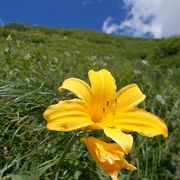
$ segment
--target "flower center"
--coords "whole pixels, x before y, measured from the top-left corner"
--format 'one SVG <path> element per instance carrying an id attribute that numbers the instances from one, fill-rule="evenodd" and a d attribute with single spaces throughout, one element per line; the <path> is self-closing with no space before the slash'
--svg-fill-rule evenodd
<path id="1" fill-rule="evenodd" d="M 96 108 L 92 115 L 91 116 L 91 117 L 93 121 L 93 122 L 98 123 L 102 122 L 106 117 L 109 113 L 115 114 L 116 113 L 117 105 L 117 101 L 116 99 L 112 101 L 106 101 L 105 104 L 104 102 L 102 106 L 98 107 L 96 107 Z"/>

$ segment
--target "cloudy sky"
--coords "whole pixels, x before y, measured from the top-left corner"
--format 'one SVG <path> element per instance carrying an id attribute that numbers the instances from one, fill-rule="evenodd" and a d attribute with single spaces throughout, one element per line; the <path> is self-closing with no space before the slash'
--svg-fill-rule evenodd
<path id="1" fill-rule="evenodd" d="M 167 37 L 172 35 L 176 35 L 180 34 L 180 0 L 28 0 L 1 0 L 0 9 L 0 26 L 10 22 L 17 22 L 29 24 L 34 25 L 39 25 L 53 27 L 82 28 L 87 28 L 94 29 L 108 33 L 112 33 L 116 34 L 132 36 L 137 37 L 149 37 L 156 38 Z"/>

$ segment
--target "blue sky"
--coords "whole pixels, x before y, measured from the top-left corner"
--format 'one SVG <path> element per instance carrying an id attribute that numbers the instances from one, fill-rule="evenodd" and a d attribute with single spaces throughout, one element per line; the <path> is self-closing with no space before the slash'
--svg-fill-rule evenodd
<path id="1" fill-rule="evenodd" d="M 106 33 L 123 34 L 136 37 L 152 37 L 156 38 L 165 37 L 173 35 L 180 34 L 180 15 L 179 11 L 180 7 L 180 0 L 0 0 L 0 25 L 2 25 L 11 22 L 15 22 L 52 27 L 56 27 L 75 28 L 88 28 L 106 32 Z"/>
<path id="2" fill-rule="evenodd" d="M 1 0 L 0 9 L 0 18 L 4 23 L 13 22 L 19 22 L 26 23 L 34 25 L 40 25 L 54 27 L 70 27 L 89 28 L 96 29 L 101 31 L 103 22 L 109 15 L 121 18 L 126 14 L 123 10 L 123 1 L 115 0 Z"/>

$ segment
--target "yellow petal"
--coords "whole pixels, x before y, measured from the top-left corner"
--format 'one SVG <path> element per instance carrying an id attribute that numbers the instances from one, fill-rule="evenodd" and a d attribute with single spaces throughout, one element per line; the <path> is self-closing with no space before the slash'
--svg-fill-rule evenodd
<path id="1" fill-rule="evenodd" d="M 86 137 L 88 138 L 84 138 L 84 142 L 89 152 L 98 165 L 106 172 L 112 172 L 116 171 L 117 172 L 120 170 L 119 165 L 120 164 L 115 163 L 118 161 L 114 159 L 115 158 L 113 157 L 118 155 L 116 153 L 115 155 L 109 150 L 113 150 L 113 149 L 116 145 L 116 150 L 122 153 L 117 159 L 120 160 L 123 158 L 123 152 L 121 151 L 121 147 L 114 143 L 106 143 L 102 141 L 97 138 L 91 137 Z M 112 157 L 113 159 L 111 159 Z"/>
<path id="2" fill-rule="evenodd" d="M 108 163 L 113 164 L 115 161 L 120 160 L 123 158 L 124 154 L 121 148 L 118 144 L 114 143 L 109 143 L 109 144 L 99 140 L 99 142 L 96 142 L 96 147 L 97 149 L 95 151 L 98 158 L 101 162 L 105 162 L 107 161 Z"/>
<path id="3" fill-rule="evenodd" d="M 117 109 L 121 110 L 124 109 L 125 109 L 136 106 L 137 105 L 141 102 L 144 101 L 145 97 L 145 95 L 144 95 L 136 84 L 132 84 L 128 85 L 124 87 L 118 91 L 116 96 L 117 102 Z"/>
<path id="4" fill-rule="evenodd" d="M 123 159 L 122 163 L 122 167 L 129 170 L 136 170 L 137 168 L 131 164 L 129 163 L 124 159 Z"/>
<path id="5" fill-rule="evenodd" d="M 119 129 L 109 128 L 104 128 L 104 131 L 106 135 L 107 136 L 111 138 L 113 140 L 118 144 L 119 144 L 121 148 L 122 148 L 125 153 L 129 153 L 132 147 L 133 141 L 133 137 L 130 135 L 128 135 L 124 133 Z"/>
<path id="6" fill-rule="evenodd" d="M 92 116 L 94 121 L 100 121 L 98 120 L 102 118 L 104 108 L 108 105 L 109 101 L 113 98 L 116 92 L 116 87 L 115 80 L 109 71 L 103 69 L 103 70 L 98 71 L 96 72 L 92 70 L 90 70 L 88 74 L 91 85 L 92 91 L 92 99 L 91 106 Z"/>
<path id="7" fill-rule="evenodd" d="M 90 103 L 91 95 L 91 89 L 89 85 L 85 82 L 77 78 L 68 78 L 70 79 L 66 79 L 63 83 L 61 87 L 59 88 L 60 92 L 63 92 L 64 90 L 65 89 L 70 91 L 78 97 L 84 100 L 89 103 Z"/>
<path id="8" fill-rule="evenodd" d="M 118 172 L 116 171 L 109 173 L 110 177 L 111 175 L 112 180 L 119 180 L 118 176 Z"/>
<path id="9" fill-rule="evenodd" d="M 136 170 L 137 168 L 131 164 L 127 162 L 123 157 L 120 161 L 117 161 L 117 162 L 119 165 L 119 169 L 120 169 L 124 168 L 133 171 L 131 170 Z M 118 180 L 118 171 L 112 171 L 114 172 L 109 172 L 109 174 L 113 180 Z"/>
<path id="10" fill-rule="evenodd" d="M 44 117 L 47 121 L 47 128 L 51 130 L 62 131 L 69 131 L 85 127 L 93 124 L 88 113 L 87 104 L 83 101 L 79 99 L 73 99 L 71 100 L 61 101 L 57 104 L 49 106 L 43 115 Z"/>
<path id="11" fill-rule="evenodd" d="M 128 163 L 123 157 L 124 153 L 123 153 L 121 148 L 118 144 L 114 143 L 107 143 L 100 140 L 96 138 L 92 137 L 86 137 L 88 138 L 83 138 L 83 140 L 89 152 L 98 165 L 110 176 L 111 176 L 113 180 L 117 180 L 118 178 L 118 174 L 121 168 L 125 168 L 130 170 L 134 170 L 133 169 L 134 166 Z M 120 153 L 117 153 L 118 152 Z"/>
<path id="12" fill-rule="evenodd" d="M 126 112 L 118 112 L 112 117 L 110 118 L 113 118 L 113 122 L 115 127 L 119 128 L 124 131 L 134 131 L 139 133 L 142 135 L 151 137 L 162 134 L 165 137 L 169 136 L 168 135 L 168 130 L 166 124 L 158 117 L 153 114 L 141 109 L 135 108 L 132 109 Z"/>

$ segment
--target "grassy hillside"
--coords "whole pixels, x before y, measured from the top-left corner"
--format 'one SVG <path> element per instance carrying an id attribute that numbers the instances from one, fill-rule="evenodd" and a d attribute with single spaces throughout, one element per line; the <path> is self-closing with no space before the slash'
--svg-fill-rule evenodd
<path id="1" fill-rule="evenodd" d="M 71 98 L 71 94 L 66 93 L 60 94 L 58 88 L 64 80 L 69 77 L 78 77 L 88 82 L 87 73 L 89 69 L 108 69 L 115 76 L 118 89 L 130 83 L 137 83 L 148 98 L 140 105 L 147 110 L 154 113 L 164 119 L 169 129 L 169 136 L 167 140 L 160 136 L 153 138 L 147 138 L 133 133 L 135 141 L 133 149 L 127 159 L 139 169 L 132 172 L 122 170 L 121 179 L 149 179 L 153 180 L 166 179 L 178 179 L 180 176 L 180 130 L 180 113 L 179 109 L 180 85 L 180 37 L 173 37 L 165 39 L 141 39 L 118 36 L 113 36 L 90 30 L 74 29 L 52 29 L 41 27 L 31 27 L 24 25 L 14 24 L 10 24 L 0 28 L 0 141 L 0 179 L 16 179 L 14 180 L 27 179 L 33 180 L 40 179 L 49 179 L 62 152 L 69 139 L 74 132 L 67 133 L 48 131 L 46 128 L 46 123 L 42 117 L 44 110 L 51 104 L 56 103 L 61 99 Z M 60 170 L 60 180 L 86 180 L 110 179 L 97 166 L 88 154 L 86 149 L 80 141 L 77 141 L 66 157 Z"/>

